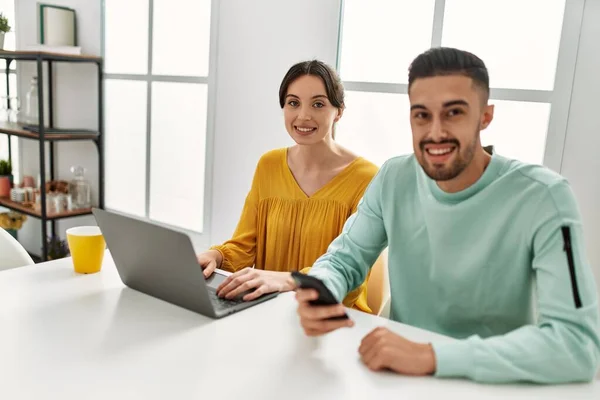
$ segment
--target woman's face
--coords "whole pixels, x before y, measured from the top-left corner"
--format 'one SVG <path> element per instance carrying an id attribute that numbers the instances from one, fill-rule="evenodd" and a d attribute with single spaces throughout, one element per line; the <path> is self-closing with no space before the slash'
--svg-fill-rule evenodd
<path id="1" fill-rule="evenodd" d="M 319 77 L 311 75 L 305 75 L 298 78 L 290 84 L 286 96 L 283 110 L 286 128 L 291 137 L 297 144 L 304 145 L 308 145 L 331 139 L 334 123 L 338 121 L 342 115 L 342 110 L 332 105 L 327 96 L 325 86 L 323 82 Z"/>

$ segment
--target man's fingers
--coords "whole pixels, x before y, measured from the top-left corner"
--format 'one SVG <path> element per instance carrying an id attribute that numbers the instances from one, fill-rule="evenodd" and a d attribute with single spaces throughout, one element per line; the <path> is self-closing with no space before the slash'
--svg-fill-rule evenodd
<path id="1" fill-rule="evenodd" d="M 373 347 L 375 343 L 386 337 L 390 333 L 387 329 L 382 327 L 378 327 L 373 330 L 362 339 L 361 344 L 359 348 L 359 352 L 361 352 L 361 349 Z"/>
<path id="2" fill-rule="evenodd" d="M 316 329 L 304 328 L 304 331 L 307 336 L 311 336 L 313 337 L 320 336 L 328 332 L 322 332 Z"/>
<path id="3" fill-rule="evenodd" d="M 332 328 L 328 330 L 306 328 L 305 328 L 304 327 L 304 331 L 307 336 L 315 337 L 324 335 L 329 333 L 340 328 Z"/>
<path id="4" fill-rule="evenodd" d="M 359 351 L 361 355 L 361 359 L 370 370 L 377 371 L 384 369 L 388 367 L 387 362 L 390 349 L 391 349 L 388 344 L 384 335 L 378 335 L 376 331 L 371 332 L 371 341 L 366 344 L 361 344 Z"/>
<path id="5" fill-rule="evenodd" d="M 316 290 L 312 289 L 297 289 L 296 294 L 296 298 L 299 303 L 297 311 L 300 317 L 300 322 L 307 336 L 319 336 L 343 327 L 350 327 L 354 325 L 353 321 L 349 319 L 344 319 L 332 320 L 328 318 L 343 316 L 346 312 L 342 304 L 322 306 L 312 306 L 309 302 L 318 298 L 318 294 Z"/>
<path id="6" fill-rule="evenodd" d="M 329 318 L 341 316 L 345 314 L 345 307 L 341 304 L 326 306 L 313 306 L 309 304 L 305 303 L 306 304 L 300 304 L 298 308 L 298 314 L 303 318 L 314 320 L 324 320 Z"/>
<path id="7" fill-rule="evenodd" d="M 317 331 L 325 333 L 344 327 L 352 327 L 355 323 L 351 320 L 321 320 L 301 319 L 301 323 L 303 328 Z"/>
<path id="8" fill-rule="evenodd" d="M 369 366 L 371 361 L 376 357 L 378 351 L 378 347 L 377 344 L 375 344 L 371 346 L 363 346 L 359 349 L 359 353 L 360 353 L 362 361 Z"/>
<path id="9" fill-rule="evenodd" d="M 363 361 L 368 368 L 373 371 L 379 371 L 386 368 L 384 361 L 381 355 L 377 353 L 373 355 L 369 355 L 369 358 L 363 358 Z"/>
<path id="10" fill-rule="evenodd" d="M 296 292 L 296 297 L 297 301 L 302 303 L 305 302 L 318 299 L 318 295 L 319 296 L 317 291 L 313 289 L 297 289 Z"/>

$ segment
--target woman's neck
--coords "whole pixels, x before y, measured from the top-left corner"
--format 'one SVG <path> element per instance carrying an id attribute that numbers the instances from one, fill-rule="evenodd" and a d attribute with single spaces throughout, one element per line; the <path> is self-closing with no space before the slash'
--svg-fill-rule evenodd
<path id="1" fill-rule="evenodd" d="M 342 154 L 340 147 L 332 140 L 328 141 L 324 141 L 310 145 L 297 145 L 290 148 L 288 152 L 288 162 L 292 164 L 296 167 L 304 171 L 314 171 L 332 168 L 340 161 L 336 162 Z"/>

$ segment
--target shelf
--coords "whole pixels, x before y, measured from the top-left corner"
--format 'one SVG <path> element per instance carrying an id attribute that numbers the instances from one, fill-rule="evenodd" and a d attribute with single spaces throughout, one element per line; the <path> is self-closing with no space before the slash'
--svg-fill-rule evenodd
<path id="1" fill-rule="evenodd" d="M 32 208 L 24 206 L 22 204 L 14 202 L 7 198 L 0 198 L 0 207 L 4 207 L 37 218 L 41 218 L 41 212 L 36 211 Z M 53 220 L 77 216 L 87 215 L 92 214 L 92 208 L 85 208 L 72 211 L 68 211 L 60 213 L 54 214 L 48 214 L 47 217 L 48 220 Z"/>
<path id="2" fill-rule="evenodd" d="M 87 62 L 102 63 L 102 57 L 87 55 L 78 55 L 55 53 L 35 51 L 8 51 L 0 50 L 0 59 L 26 60 L 35 61 L 39 58 L 44 61 L 54 61 L 77 62 Z"/>
<path id="3" fill-rule="evenodd" d="M 83 129 L 79 131 L 73 129 L 65 130 L 64 132 L 53 129 L 51 133 L 44 132 L 44 140 L 53 141 L 57 141 L 62 140 L 66 141 L 73 140 L 96 140 L 99 136 L 98 132 L 94 132 L 89 130 Z M 5 121 L 0 121 L 0 133 L 3 133 L 26 138 L 39 140 L 39 134 L 33 131 L 27 130 L 23 128 L 23 125 Z"/>
<path id="4" fill-rule="evenodd" d="M 37 141 L 39 146 L 43 150 L 44 143 L 54 144 L 60 141 L 79 141 L 84 140 L 93 142 L 98 153 L 98 207 L 102 208 L 104 204 L 104 163 L 103 134 L 104 109 L 103 70 L 104 62 L 102 57 L 97 56 L 60 53 L 55 53 L 51 51 L 71 51 L 67 49 L 44 47 L 37 47 L 22 51 L 6 51 L 0 50 L 0 59 L 7 60 L 7 66 L 15 61 L 20 65 L 27 60 L 39 72 L 38 80 L 46 84 L 48 91 L 38 99 L 40 108 L 48 111 L 49 124 L 53 129 L 48 128 L 43 124 L 43 138 L 39 135 L 38 127 L 20 123 L 0 122 L 0 134 L 4 134 Z M 98 126 L 90 130 L 63 126 L 57 128 L 52 122 L 56 112 L 54 102 L 57 84 L 53 81 L 55 77 L 53 66 L 64 63 L 88 63 L 97 68 L 95 76 L 98 86 L 97 95 L 97 116 Z M 56 223 L 52 223 L 50 233 L 46 222 L 77 216 L 92 215 L 92 208 L 42 215 L 41 211 L 36 211 L 31 204 L 25 204 L 13 202 L 8 198 L 0 198 L 0 207 L 16 211 L 40 220 L 42 249 L 41 260 L 47 260 L 49 247 L 47 239 L 52 235 L 58 235 Z M 40 151 L 38 157 L 39 175 L 43 177 L 56 166 L 56 160 L 55 153 L 58 146 L 50 145 L 48 151 L 47 162 L 41 162 L 46 152 Z M 8 96 L 8 87 L 5 92 L 1 94 Z M 41 209 L 48 211 L 53 208 Z"/>

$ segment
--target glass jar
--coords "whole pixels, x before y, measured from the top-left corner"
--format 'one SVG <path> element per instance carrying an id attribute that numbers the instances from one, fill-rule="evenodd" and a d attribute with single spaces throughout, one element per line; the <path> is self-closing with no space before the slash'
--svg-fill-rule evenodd
<path id="1" fill-rule="evenodd" d="M 26 100 L 25 121 L 27 124 L 38 125 L 39 117 L 38 90 L 38 86 L 37 77 L 34 76 L 31 81 L 29 90 L 26 95 Z"/>
<path id="2" fill-rule="evenodd" d="M 73 179 L 70 183 L 69 191 L 72 197 L 73 208 L 77 209 L 80 208 L 87 208 L 91 207 L 91 186 L 89 182 L 84 178 L 85 169 L 80 166 L 71 166 L 71 171 L 74 175 Z"/>

